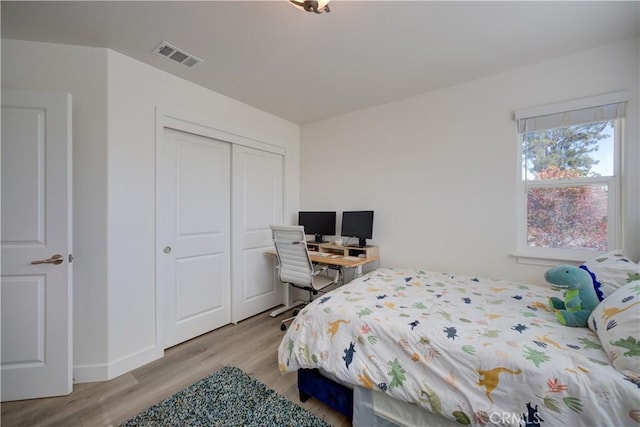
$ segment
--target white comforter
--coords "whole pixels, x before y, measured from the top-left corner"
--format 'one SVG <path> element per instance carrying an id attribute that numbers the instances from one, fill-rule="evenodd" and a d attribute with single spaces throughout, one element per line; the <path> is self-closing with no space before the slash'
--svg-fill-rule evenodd
<path id="1" fill-rule="evenodd" d="M 482 425 L 499 422 L 504 425 L 551 426 L 613 426 L 636 425 L 640 416 L 640 383 L 637 378 L 626 377 L 612 367 L 595 333 L 587 328 L 573 328 L 560 325 L 547 307 L 547 296 L 562 296 L 548 288 L 517 283 L 404 269 L 379 269 L 319 298 L 302 310 L 286 333 L 279 347 L 279 367 L 284 374 L 302 368 L 320 368 L 347 382 L 383 392 L 397 399 L 415 404 L 463 424 Z"/>

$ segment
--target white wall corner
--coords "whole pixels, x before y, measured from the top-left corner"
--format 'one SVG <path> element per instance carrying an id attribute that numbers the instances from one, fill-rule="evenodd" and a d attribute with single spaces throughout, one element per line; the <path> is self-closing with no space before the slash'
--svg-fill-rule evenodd
<path id="1" fill-rule="evenodd" d="M 86 365 L 75 365 L 73 369 L 73 379 L 74 383 L 82 383 L 103 381 L 107 381 L 115 378 L 119 376 L 163 357 L 164 352 L 161 346 L 151 346 L 137 352 L 109 363 Z"/>

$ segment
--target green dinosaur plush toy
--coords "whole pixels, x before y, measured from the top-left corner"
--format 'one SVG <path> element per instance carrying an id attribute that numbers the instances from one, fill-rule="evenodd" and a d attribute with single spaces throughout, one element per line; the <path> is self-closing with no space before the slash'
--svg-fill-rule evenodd
<path id="1" fill-rule="evenodd" d="M 599 300 L 594 289 L 591 277 L 588 272 L 578 267 L 567 265 L 563 265 L 548 270 L 545 274 L 545 279 L 551 284 L 553 289 L 564 291 L 564 300 L 556 297 L 549 297 L 549 304 L 554 311 L 558 322 L 566 326 L 577 327 L 583 327 L 587 326 L 588 317 L 598 304 Z"/>

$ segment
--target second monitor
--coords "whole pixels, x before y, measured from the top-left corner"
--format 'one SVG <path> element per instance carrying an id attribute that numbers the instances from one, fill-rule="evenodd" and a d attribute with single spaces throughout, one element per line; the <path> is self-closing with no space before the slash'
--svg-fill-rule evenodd
<path id="1" fill-rule="evenodd" d="M 298 224 L 303 226 L 305 230 L 305 234 L 315 236 L 315 242 L 320 243 L 325 243 L 324 236 L 327 235 L 335 236 L 336 226 L 336 211 L 300 211 L 298 214 Z"/>
<path id="2" fill-rule="evenodd" d="M 359 239 L 359 247 L 367 247 L 366 243 L 366 239 L 371 239 L 373 230 L 373 221 L 374 211 L 344 211 L 342 214 L 341 236 L 346 237 L 355 237 Z"/>

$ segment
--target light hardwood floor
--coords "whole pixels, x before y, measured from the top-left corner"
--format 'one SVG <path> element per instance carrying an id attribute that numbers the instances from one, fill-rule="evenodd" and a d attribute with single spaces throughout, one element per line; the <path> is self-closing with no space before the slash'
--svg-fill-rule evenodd
<path id="1" fill-rule="evenodd" d="M 267 311 L 234 325 L 226 326 L 166 350 L 163 358 L 106 382 L 76 384 L 70 396 L 1 403 L 1 420 L 2 427 L 13 426 L 116 426 L 150 406 L 164 399 L 224 366 L 236 366 L 292 401 L 317 415 L 335 427 L 347 427 L 352 425 L 346 417 L 313 398 L 304 403 L 299 401 L 295 374 L 281 375 L 277 367 L 277 347 L 284 333 L 279 329 L 280 321 L 288 313 L 276 318 L 270 318 Z"/>

